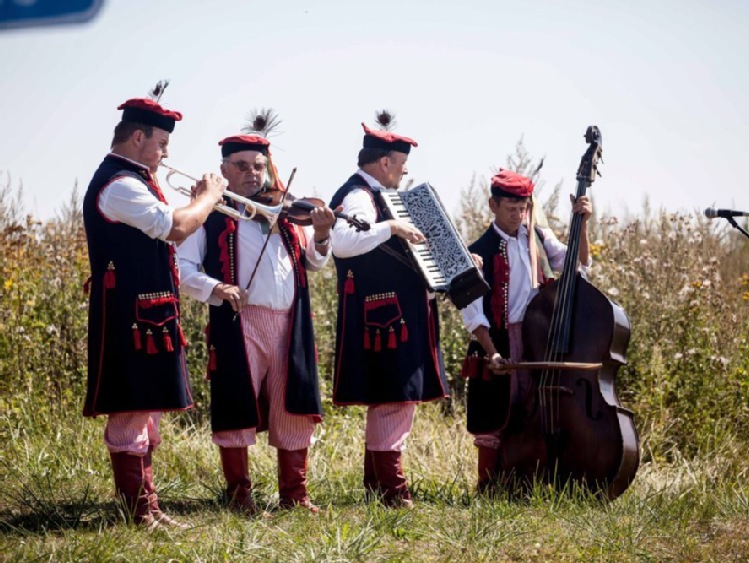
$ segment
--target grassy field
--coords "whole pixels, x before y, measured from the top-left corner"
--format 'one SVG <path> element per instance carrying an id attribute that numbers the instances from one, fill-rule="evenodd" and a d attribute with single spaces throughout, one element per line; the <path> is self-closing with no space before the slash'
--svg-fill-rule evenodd
<path id="1" fill-rule="evenodd" d="M 463 383 L 457 375 L 468 338 L 456 310 L 442 302 L 442 341 L 453 397 L 450 402 L 421 406 L 403 461 L 415 498 L 415 510 L 391 510 L 366 502 L 361 482 L 363 410 L 332 408 L 329 394 L 336 295 L 331 268 L 311 278 L 325 415 L 311 450 L 310 493 L 324 509 L 317 518 L 303 511 L 274 511 L 276 488 L 275 451 L 262 440 L 251 452 L 251 470 L 258 502 L 273 512 L 268 520 L 247 520 L 226 511 L 221 502 L 223 483 L 216 449 L 209 440 L 207 383 L 201 378 L 207 358 L 202 341 L 205 307 L 186 299 L 183 308 L 196 409 L 163 419 L 163 446 L 153 455 L 156 484 L 164 509 L 192 526 L 185 531 L 161 530 L 151 533 L 130 524 L 114 500 L 111 470 L 102 439 L 104 419 L 84 420 L 80 414 L 85 385 L 86 298 L 81 290 L 89 270 L 76 194 L 56 219 L 42 223 L 24 215 L 21 197 L 8 187 L 0 192 L 0 447 L 0 561 L 218 561 L 227 560 L 314 561 L 749 561 L 749 247 L 746 240 L 699 217 L 644 209 L 635 217 L 596 216 L 590 226 L 594 267 L 589 271 L 592 283 L 624 307 L 633 325 L 627 365 L 620 370 L 617 388 L 623 404 L 634 411 L 641 438 L 642 465 L 630 489 L 614 502 L 601 502 L 576 489 L 559 493 L 539 486 L 524 501 L 474 496 L 476 452 L 464 426 Z M 465 193 L 459 222 L 469 241 L 486 226 L 485 210 L 478 206 L 486 187 L 473 183 Z M 545 206 L 552 225 L 563 238 L 565 224 L 555 219 L 554 205 Z"/>
<path id="2" fill-rule="evenodd" d="M 0 420 L 6 440 L 2 455 L 2 489 L 0 493 L 0 559 L 11 561 L 152 561 L 272 560 L 277 561 L 553 561 L 560 560 L 583 561 L 744 561 L 749 559 L 749 489 L 745 482 L 748 465 L 744 449 L 721 444 L 690 461 L 680 460 L 665 464 L 646 462 L 625 496 L 606 504 L 575 490 L 562 494 L 539 487 L 526 501 L 489 500 L 473 495 L 475 451 L 460 419 L 445 418 L 435 404 L 420 409 L 404 462 L 416 499 L 414 511 L 390 510 L 376 503 L 366 505 L 360 479 L 362 416 L 357 408 L 327 418 L 311 451 L 310 491 L 323 510 L 316 518 L 305 511 L 272 511 L 272 519 L 247 520 L 225 510 L 220 503 L 222 480 L 217 454 L 206 427 L 181 426 L 176 416 L 165 419 L 163 447 L 154 455 L 156 480 L 164 508 L 192 526 L 187 531 L 159 530 L 151 533 L 128 523 L 114 501 L 108 457 L 101 443 L 103 420 L 87 421 L 72 412 L 51 419 L 32 412 L 5 413 Z M 258 502 L 273 510 L 276 487 L 275 451 L 262 442 L 251 451 L 251 467 Z"/>

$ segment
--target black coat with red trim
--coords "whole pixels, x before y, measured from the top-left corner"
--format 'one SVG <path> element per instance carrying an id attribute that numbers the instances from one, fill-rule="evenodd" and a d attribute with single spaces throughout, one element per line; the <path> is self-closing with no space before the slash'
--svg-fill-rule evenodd
<path id="1" fill-rule="evenodd" d="M 439 321 L 436 301 L 429 299 L 421 274 L 407 265 L 410 260 L 397 237 L 392 237 L 384 244 L 402 256 L 406 263 L 396 259 L 379 248 L 358 256 L 347 258 L 334 257 L 337 271 L 338 305 L 337 332 L 334 374 L 334 402 L 339 405 L 354 404 L 374 405 L 378 404 L 428 401 L 446 397 L 448 393 L 442 353 L 439 344 Z M 330 207 L 336 209 L 350 191 L 359 188 L 368 191 L 377 210 L 377 222 L 387 219 L 381 196 L 358 175 L 353 175 L 333 196 Z"/>
<path id="2" fill-rule="evenodd" d="M 177 264 L 173 245 L 150 237 L 137 229 L 122 223 L 109 221 L 99 211 L 97 203 L 102 189 L 120 176 L 137 177 L 160 201 L 166 201 L 149 171 L 111 153 L 105 158 L 92 178 L 83 201 L 83 215 L 87 238 L 91 270 L 88 325 L 88 385 L 84 408 L 84 415 L 141 411 L 162 411 L 181 410 L 191 407 L 192 399 L 183 349 L 184 341 L 180 321 Z"/>
<path id="3" fill-rule="evenodd" d="M 468 378 L 467 403 L 467 430 L 473 434 L 490 433 L 504 428 L 509 420 L 511 403 L 518 399 L 511 396 L 511 379 L 506 376 L 491 376 L 483 359 L 485 355 L 483 348 L 476 340 L 472 340 L 468 347 L 463 365 L 463 376 Z M 510 357 L 510 345 L 507 327 L 508 317 L 508 294 L 510 273 L 505 242 L 491 224 L 483 235 L 468 247 L 469 251 L 480 256 L 483 261 L 483 276 L 491 286 L 491 291 L 483 296 L 483 312 L 490 324 L 489 333 L 496 350 L 505 358 Z M 541 242 L 544 236 L 540 229 L 535 230 Z M 543 272 L 539 270 L 539 280 L 545 281 Z"/>
<path id="4" fill-rule="evenodd" d="M 252 383 L 249 365 L 245 350 L 241 320 L 226 301 L 219 306 L 210 306 L 209 323 L 206 331 L 209 354 L 208 374 L 211 390 L 211 419 L 213 432 L 250 428 L 267 429 L 267 406 L 262 397 L 258 397 Z M 287 412 L 299 415 L 312 415 L 317 422 L 321 421 L 322 412 L 309 290 L 305 265 L 305 252 L 293 227 L 284 218 L 278 222 L 284 245 L 292 262 L 294 271 L 295 295 L 291 312 L 288 351 L 288 369 L 284 407 Z M 237 221 L 214 211 L 204 225 L 206 236 L 206 254 L 202 266 L 208 275 L 225 283 L 237 285 L 236 275 L 241 257 L 236 239 Z"/>

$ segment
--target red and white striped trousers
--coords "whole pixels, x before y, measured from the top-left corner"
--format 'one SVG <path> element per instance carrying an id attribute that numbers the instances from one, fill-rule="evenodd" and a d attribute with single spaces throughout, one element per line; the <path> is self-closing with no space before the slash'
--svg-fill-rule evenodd
<path id="1" fill-rule="evenodd" d="M 405 441 L 411 431 L 417 403 L 390 403 L 368 407 L 367 411 L 365 437 L 367 449 L 371 451 L 402 451 Z"/>
<path id="2" fill-rule="evenodd" d="M 109 415 L 105 429 L 104 438 L 107 449 L 111 452 L 125 452 L 141 456 L 147 453 L 149 446 L 156 450 L 161 441 L 161 437 L 159 433 L 159 425 L 162 412 L 135 412 L 133 413 L 119 413 Z"/>
<path id="3" fill-rule="evenodd" d="M 283 450 L 297 450 L 309 447 L 315 426 L 315 419 L 310 415 L 299 415 L 288 413 L 284 405 L 288 366 L 287 351 L 289 335 L 290 311 L 280 311 L 254 305 L 246 305 L 240 313 L 246 353 L 249 363 L 253 386 L 257 397 L 258 390 L 264 390 L 269 405 L 268 440 L 270 445 Z M 256 444 L 256 428 L 243 429 L 217 432 L 213 433 L 213 442 L 221 447 L 246 447 Z"/>

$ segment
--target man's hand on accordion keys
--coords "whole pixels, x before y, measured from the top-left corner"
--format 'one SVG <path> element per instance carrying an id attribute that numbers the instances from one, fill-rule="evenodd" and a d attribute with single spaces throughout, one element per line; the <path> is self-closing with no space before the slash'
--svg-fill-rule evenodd
<path id="1" fill-rule="evenodd" d="M 421 231 L 412 224 L 403 220 L 391 219 L 386 222 L 389 224 L 391 230 L 391 234 L 399 237 L 413 244 L 419 244 L 425 242 L 425 237 Z"/>

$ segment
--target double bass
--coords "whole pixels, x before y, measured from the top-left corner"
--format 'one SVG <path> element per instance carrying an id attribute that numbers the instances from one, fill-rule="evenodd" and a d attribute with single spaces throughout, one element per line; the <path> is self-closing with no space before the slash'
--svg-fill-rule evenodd
<path id="1" fill-rule="evenodd" d="M 626 351 L 630 336 L 630 323 L 622 307 L 610 300 L 579 273 L 578 265 L 582 215 L 573 214 L 566 257 L 560 277 L 544 287 L 528 306 L 522 325 L 523 357 L 518 367 L 529 367 L 531 386 L 526 395 L 512 400 L 509 422 L 502 431 L 499 458 L 501 479 L 527 485 L 536 482 L 549 483 L 560 489 L 572 483 L 580 484 L 597 496 L 613 499 L 622 494 L 632 481 L 639 466 L 639 439 L 632 412 L 620 404 L 615 388 L 617 369 L 626 363 Z M 585 135 L 588 146 L 577 172 L 577 197 L 583 196 L 596 178 L 598 162 L 602 153 L 601 133 L 596 126 L 589 126 Z"/>

